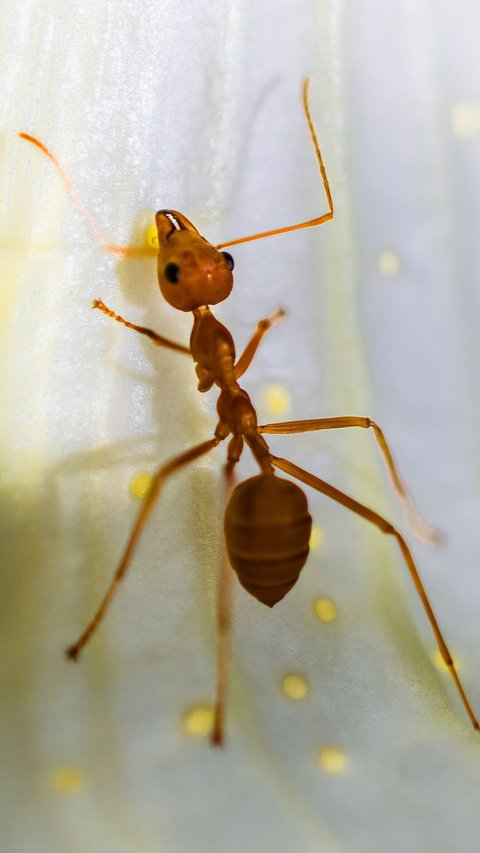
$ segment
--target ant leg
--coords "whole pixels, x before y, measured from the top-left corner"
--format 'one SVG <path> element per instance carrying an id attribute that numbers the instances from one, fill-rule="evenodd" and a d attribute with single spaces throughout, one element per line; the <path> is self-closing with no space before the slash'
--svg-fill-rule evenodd
<path id="1" fill-rule="evenodd" d="M 135 548 L 148 517 L 158 497 L 164 481 L 171 475 L 217 446 L 220 442 L 220 438 L 214 438 L 194 447 L 161 466 L 154 476 L 150 490 L 145 498 L 134 525 L 120 562 L 108 589 L 95 615 L 77 641 L 68 647 L 65 652 L 68 658 L 77 660 L 80 653 L 102 620 L 124 577 L 130 564 Z"/>
<path id="2" fill-rule="evenodd" d="M 231 631 L 231 592 L 233 573 L 227 556 L 225 542 L 223 538 L 218 593 L 218 646 L 217 669 L 217 687 L 213 730 L 211 738 L 212 745 L 223 746 L 224 739 L 226 695 L 227 689 L 230 635 Z M 225 502 L 226 504 L 236 484 L 235 467 L 243 450 L 243 441 L 241 437 L 234 437 L 229 443 L 227 462 L 224 468 L 224 482 Z"/>
<path id="3" fill-rule="evenodd" d="M 128 328 L 145 335 L 156 345 L 171 349 L 191 355 L 190 348 L 172 341 L 145 327 L 136 325 L 126 320 L 104 304 L 102 300 L 95 299 L 92 304 L 92 308 L 100 310 L 104 314 L 114 319 Z"/>
<path id="4" fill-rule="evenodd" d="M 243 375 L 251 364 L 259 345 L 265 334 L 285 316 L 285 310 L 281 308 L 268 317 L 258 322 L 256 329 L 246 346 L 235 366 L 234 371 L 235 378 L 237 379 Z"/>
<path id="5" fill-rule="evenodd" d="M 449 670 L 468 716 L 472 725 L 476 730 L 480 730 L 480 725 L 475 716 L 460 680 L 451 656 L 438 624 L 410 548 L 402 534 L 385 518 L 348 495 L 291 462 L 282 458 L 271 456 L 271 461 L 273 465 L 327 496 L 368 521 L 378 527 L 383 534 L 393 536 L 397 541 L 410 574 L 429 621 L 443 660 Z"/>
<path id="6" fill-rule="evenodd" d="M 347 416 L 349 417 L 338 417 L 267 424 L 258 427 L 259 433 L 278 434 L 290 434 L 323 430 L 356 427 L 367 429 L 371 428 L 384 459 L 391 483 L 401 502 L 407 524 L 418 539 L 429 545 L 439 545 L 442 539 L 442 533 L 426 522 L 421 516 L 401 476 L 391 450 L 381 429 L 372 419 L 365 417 Z"/>

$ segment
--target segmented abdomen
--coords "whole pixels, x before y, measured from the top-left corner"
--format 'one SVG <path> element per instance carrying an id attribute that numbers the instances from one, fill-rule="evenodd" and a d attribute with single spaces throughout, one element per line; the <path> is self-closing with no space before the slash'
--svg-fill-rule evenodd
<path id="1" fill-rule="evenodd" d="M 307 499 L 302 490 L 291 481 L 270 474 L 261 474 L 239 484 L 233 492 L 226 508 L 224 522 L 227 550 L 231 564 L 244 588 L 261 602 L 271 607 L 283 598 L 296 582 L 308 555 L 312 520 L 308 510 Z"/>

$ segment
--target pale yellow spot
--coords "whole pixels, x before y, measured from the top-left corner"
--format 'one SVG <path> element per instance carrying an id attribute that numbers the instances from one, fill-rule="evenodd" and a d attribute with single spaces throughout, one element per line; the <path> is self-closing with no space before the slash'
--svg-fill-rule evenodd
<path id="1" fill-rule="evenodd" d="M 451 122 L 453 134 L 458 138 L 466 140 L 477 136 L 480 132 L 480 101 L 463 101 L 454 105 L 451 115 Z"/>
<path id="2" fill-rule="evenodd" d="M 159 245 L 158 236 L 158 232 L 155 224 L 151 224 L 145 231 L 145 244 L 149 247 L 153 248 L 158 249 Z"/>
<path id="3" fill-rule="evenodd" d="M 310 538 L 309 543 L 309 547 L 313 550 L 319 547 L 323 542 L 324 538 L 324 534 L 321 528 L 314 524 L 312 526 Z"/>
<path id="4" fill-rule="evenodd" d="M 317 763 L 327 772 L 333 774 L 340 774 L 345 771 L 347 764 L 347 759 L 343 750 L 336 746 L 328 746 L 320 749 L 317 754 Z"/>
<path id="5" fill-rule="evenodd" d="M 151 476 L 145 473 L 141 473 L 132 478 L 130 485 L 130 490 L 133 495 L 138 498 L 143 498 L 147 495 L 150 490 L 153 481 Z"/>
<path id="6" fill-rule="evenodd" d="M 291 406 L 291 398 L 288 389 L 280 383 L 272 383 L 264 389 L 263 395 L 265 406 L 274 414 L 284 414 L 290 410 Z"/>
<path id="7" fill-rule="evenodd" d="M 84 787 L 85 782 L 83 773 L 78 768 L 72 767 L 64 767 L 58 769 L 52 774 L 51 783 L 52 787 L 57 793 L 67 795 L 67 796 L 78 794 Z"/>
<path id="8" fill-rule="evenodd" d="M 393 251 L 386 250 L 381 252 L 378 258 L 378 268 L 381 275 L 385 277 L 393 277 L 399 272 L 400 266 L 400 259 Z"/>
<path id="9" fill-rule="evenodd" d="M 337 616 L 337 609 L 335 603 L 331 599 L 325 598 L 318 598 L 315 603 L 314 608 L 316 616 L 323 622 L 332 622 Z"/>
<path id="10" fill-rule="evenodd" d="M 304 699 L 310 689 L 308 683 L 304 677 L 295 673 L 291 673 L 284 678 L 283 681 L 282 686 L 285 693 L 289 698 L 296 700 Z"/>
<path id="11" fill-rule="evenodd" d="M 211 707 L 207 705 L 198 705 L 189 709 L 183 714 L 182 721 L 182 728 L 186 736 L 198 738 L 205 737 L 210 734 L 213 724 L 213 711 Z"/>
<path id="12" fill-rule="evenodd" d="M 444 672 L 449 672 L 449 669 L 442 656 L 439 649 L 437 649 L 432 652 L 432 659 L 434 663 L 438 669 Z M 460 672 L 463 666 L 459 662 L 457 657 L 452 655 L 452 659 L 454 663 L 456 671 Z"/>

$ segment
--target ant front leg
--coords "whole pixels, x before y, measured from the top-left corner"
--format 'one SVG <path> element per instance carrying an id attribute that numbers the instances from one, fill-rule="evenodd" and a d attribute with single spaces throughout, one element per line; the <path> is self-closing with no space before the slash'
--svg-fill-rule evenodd
<path id="1" fill-rule="evenodd" d="M 276 434 L 295 434 L 312 431 L 358 427 L 372 430 L 378 446 L 383 456 L 391 483 L 401 502 L 407 524 L 418 539 L 429 545 L 437 545 L 441 542 L 442 534 L 422 518 L 401 476 L 391 450 L 381 429 L 371 418 L 365 417 L 347 416 L 267 424 L 258 427 L 259 433 Z"/>
<path id="2" fill-rule="evenodd" d="M 467 714 L 474 729 L 480 730 L 480 726 L 470 704 L 459 677 L 447 645 L 440 629 L 411 550 L 404 537 L 387 519 L 338 489 L 288 460 L 270 455 L 270 459 L 273 465 L 337 502 L 375 526 L 384 534 L 395 538 L 400 548 L 404 560 L 430 623 L 434 635 L 442 658 L 454 682 Z"/>
<path id="3" fill-rule="evenodd" d="M 126 320 L 104 304 L 102 300 L 95 299 L 92 304 L 92 308 L 100 310 L 104 314 L 112 318 L 126 327 L 146 336 L 156 345 L 160 346 L 191 355 L 191 352 L 189 348 L 161 336 L 152 330 L 132 323 Z"/>
<path id="4" fill-rule="evenodd" d="M 261 341 L 265 335 L 272 327 L 276 325 L 282 320 L 286 313 L 284 309 L 280 308 L 268 317 L 258 322 L 256 329 L 246 346 L 242 354 L 235 365 L 234 371 L 235 379 L 237 379 L 243 375 L 250 365 L 255 355 Z"/>

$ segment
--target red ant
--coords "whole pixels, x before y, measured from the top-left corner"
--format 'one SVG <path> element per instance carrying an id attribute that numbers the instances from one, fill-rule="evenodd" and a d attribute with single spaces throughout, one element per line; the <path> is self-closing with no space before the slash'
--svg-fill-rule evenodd
<path id="1" fill-rule="evenodd" d="M 466 695 L 441 632 L 410 549 L 403 535 L 384 517 L 333 486 L 287 460 L 272 455 L 263 436 L 267 434 L 288 434 L 322 430 L 356 427 L 372 430 L 385 462 L 393 486 L 403 506 L 408 523 L 419 538 L 435 543 L 436 532 L 421 519 L 400 475 L 382 430 L 371 418 L 347 416 L 258 425 L 255 408 L 238 381 L 251 364 L 262 338 L 283 316 L 282 310 L 259 322 L 238 361 L 231 332 L 216 319 L 209 307 L 226 300 L 232 289 L 234 260 L 224 248 L 326 222 L 334 218 L 331 190 L 308 106 L 308 79 L 303 82 L 302 104 L 328 204 L 328 212 L 308 221 L 240 238 L 213 247 L 184 215 L 174 210 L 160 210 L 156 215 L 158 250 L 127 248 L 110 245 L 98 231 L 72 187 L 71 182 L 52 153 L 34 137 L 21 132 L 19 136 L 36 145 L 52 161 L 90 228 L 108 251 L 125 256 L 154 254 L 158 256 L 158 282 L 163 297 L 174 309 L 193 313 L 193 327 L 189 348 L 124 319 L 97 299 L 92 306 L 132 330 L 149 337 L 154 344 L 184 353 L 194 358 L 199 392 L 206 392 L 215 384 L 220 392 L 217 404 L 218 421 L 213 437 L 181 454 L 160 467 L 145 498 L 112 581 L 94 617 L 77 641 L 66 649 L 67 656 L 75 661 L 101 622 L 128 569 L 139 537 L 166 479 L 229 438 L 224 475 L 227 497 L 224 524 L 227 557 L 244 589 L 270 608 L 284 597 L 295 584 L 308 556 L 311 525 L 306 496 L 296 484 L 275 474 L 277 468 L 351 510 L 396 540 L 430 623 L 442 657 L 452 677 L 474 729 L 480 728 Z M 230 625 L 230 566 L 223 558 L 219 582 L 217 691 L 212 743 L 223 745 L 227 678 L 227 659 Z M 246 443 L 261 472 L 236 486 L 235 467 Z"/>

